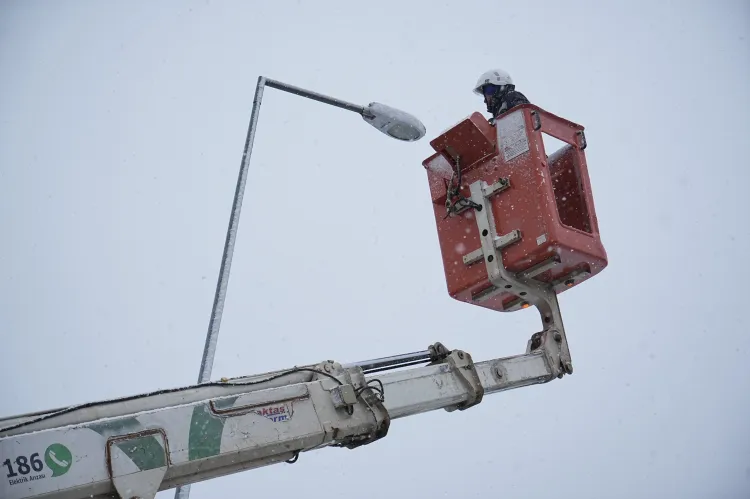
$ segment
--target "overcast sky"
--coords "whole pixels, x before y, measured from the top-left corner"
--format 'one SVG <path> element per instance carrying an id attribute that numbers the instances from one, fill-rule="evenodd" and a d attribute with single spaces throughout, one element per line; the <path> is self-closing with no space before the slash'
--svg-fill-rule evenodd
<path id="1" fill-rule="evenodd" d="M 242 497 L 417 497 L 750 498 L 750 322 L 747 315 L 750 243 L 748 137 L 750 133 L 750 7 L 749 2 L 502 2 L 498 1 L 414 2 L 383 0 L 376 2 L 4 1 L 0 7 L 0 374 L 0 417 L 195 383 L 257 77 L 263 75 L 358 103 L 381 102 L 412 112 L 426 124 L 428 137 L 418 143 L 399 143 L 375 131 L 354 114 L 271 89 L 265 91 L 213 376 L 252 374 L 327 359 L 348 362 L 419 350 L 436 341 L 469 351 L 477 361 L 520 353 L 539 326 L 535 311 L 501 314 L 452 300 L 447 294 L 423 160 L 432 153 L 428 140 L 484 105 L 470 89 L 483 70 L 504 67 L 532 102 L 586 127 L 588 161 L 601 232 L 610 264 L 602 275 L 560 296 L 576 374 L 548 384 L 486 397 L 480 405 L 462 413 L 437 412 L 395 421 L 384 441 L 355 450 L 329 449 L 303 454 L 297 464 L 273 466 L 193 485 L 191 498 Z"/>

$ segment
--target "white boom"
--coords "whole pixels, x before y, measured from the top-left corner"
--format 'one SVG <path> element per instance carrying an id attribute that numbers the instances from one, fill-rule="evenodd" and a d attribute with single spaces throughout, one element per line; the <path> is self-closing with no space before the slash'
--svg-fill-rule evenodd
<path id="1" fill-rule="evenodd" d="M 391 420 L 439 409 L 463 410 L 480 403 L 484 395 L 549 381 L 573 370 L 562 361 L 564 332 L 551 328 L 534 335 L 528 344 L 526 354 L 474 363 L 470 354 L 460 350 L 449 351 L 439 342 L 423 352 L 345 365 L 331 361 L 253 376 L 230 379 L 8 418 L 0 420 L 0 464 L 5 479 L 0 483 L 0 497 L 7 499 L 53 498 L 68 499 L 107 497 L 151 499 L 158 491 L 267 465 L 296 461 L 300 453 L 328 446 L 356 448 L 386 436 Z M 422 362 L 427 366 L 403 368 Z"/>

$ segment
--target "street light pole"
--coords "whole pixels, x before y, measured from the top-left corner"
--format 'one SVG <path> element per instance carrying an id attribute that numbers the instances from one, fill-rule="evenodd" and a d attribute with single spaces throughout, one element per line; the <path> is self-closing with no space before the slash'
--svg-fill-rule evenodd
<path id="1" fill-rule="evenodd" d="M 405 112 L 377 103 L 371 103 L 367 106 L 362 106 L 260 76 L 257 83 L 250 120 L 233 201 L 213 304 L 198 377 L 198 383 L 204 383 L 210 380 L 213 363 L 225 301 L 229 277 L 249 165 L 263 93 L 266 86 L 304 97 L 360 114 L 366 122 L 386 134 L 396 139 L 409 142 L 418 140 L 426 134 L 425 126 L 416 118 Z M 190 485 L 176 487 L 175 499 L 189 499 Z"/>
<path id="2" fill-rule="evenodd" d="M 264 89 L 263 77 L 260 77 L 256 89 L 249 126 L 244 148 L 228 227 L 212 309 L 199 374 L 198 383 L 203 383 L 210 380 L 213 362 L 224 306 L 228 281 L 234 249 L 250 160 L 258 117 Z"/>

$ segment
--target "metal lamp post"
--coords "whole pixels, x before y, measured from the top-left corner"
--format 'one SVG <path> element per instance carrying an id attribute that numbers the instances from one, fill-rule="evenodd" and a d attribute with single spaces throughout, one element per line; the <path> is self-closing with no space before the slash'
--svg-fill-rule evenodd
<path id="1" fill-rule="evenodd" d="M 249 165 L 263 92 L 266 86 L 335 106 L 361 115 L 365 122 L 387 135 L 395 139 L 408 142 L 417 141 L 425 135 L 426 130 L 423 124 L 415 117 L 403 111 L 374 102 L 365 107 L 297 87 L 261 76 L 258 79 L 249 126 L 241 162 L 221 263 L 198 379 L 198 383 L 208 382 L 210 378 L 226 295 L 228 281 Z M 175 499 L 188 499 L 190 492 L 190 485 L 176 487 Z"/>

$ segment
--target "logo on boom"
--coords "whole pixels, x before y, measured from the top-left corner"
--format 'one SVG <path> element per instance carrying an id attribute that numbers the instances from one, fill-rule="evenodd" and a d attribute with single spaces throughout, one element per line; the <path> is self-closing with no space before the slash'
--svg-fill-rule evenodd
<path id="1" fill-rule="evenodd" d="M 290 420 L 291 416 L 291 407 L 287 404 L 277 404 L 274 405 L 258 408 L 253 411 L 257 415 L 265 417 L 275 422 Z"/>

